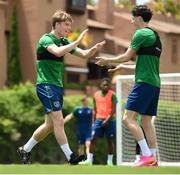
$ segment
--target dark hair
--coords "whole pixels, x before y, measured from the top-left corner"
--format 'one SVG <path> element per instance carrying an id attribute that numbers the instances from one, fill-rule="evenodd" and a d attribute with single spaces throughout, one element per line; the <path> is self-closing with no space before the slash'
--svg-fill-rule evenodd
<path id="1" fill-rule="evenodd" d="M 109 84 L 111 83 L 109 78 L 104 78 L 101 80 L 101 85 L 104 81 L 105 82 Z"/>
<path id="2" fill-rule="evenodd" d="M 135 17 L 141 16 L 142 17 L 144 22 L 149 22 L 151 20 L 153 13 L 150 9 L 151 8 L 149 8 L 145 5 L 138 5 L 140 6 L 135 6 L 132 11 L 132 15 Z"/>

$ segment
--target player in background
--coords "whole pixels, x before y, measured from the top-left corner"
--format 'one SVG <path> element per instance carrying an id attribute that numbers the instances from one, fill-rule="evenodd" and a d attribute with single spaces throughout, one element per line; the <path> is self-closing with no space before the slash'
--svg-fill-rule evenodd
<path id="1" fill-rule="evenodd" d="M 89 49 L 83 50 L 77 47 L 81 42 L 82 38 L 87 34 L 87 30 L 83 31 L 77 39 L 73 42 L 69 42 L 67 38 L 68 33 L 71 31 L 72 21 L 71 15 L 61 10 L 57 10 L 52 17 L 52 29 L 50 33 L 47 33 L 42 36 L 37 44 L 36 52 L 37 56 L 36 66 L 37 68 L 37 75 L 36 88 L 37 94 L 44 108 L 46 115 L 45 122 L 37 128 L 34 132 L 32 136 L 25 145 L 19 147 L 18 152 L 22 159 L 22 164 L 30 164 L 30 153 L 33 147 L 38 143 L 45 139 L 49 134 L 53 132 L 58 143 L 60 148 L 61 148 L 67 159 L 71 164 L 76 164 L 84 159 L 84 155 L 77 156 L 70 148 L 68 142 L 64 129 L 64 121 L 62 112 L 63 102 L 63 87 L 64 65 L 64 54 L 70 53 L 83 58 L 89 58 L 93 56 L 98 50 L 102 48 L 105 43 L 105 41 L 98 43 Z"/>
<path id="2" fill-rule="evenodd" d="M 75 117 L 76 119 L 76 136 L 78 144 L 78 154 L 81 155 L 85 154 L 85 148 L 86 150 L 86 156 L 87 154 L 88 156 L 90 143 L 92 130 L 92 125 L 93 109 L 88 106 L 88 101 L 87 97 L 83 97 L 81 101 L 82 101 L 82 106 L 79 106 L 74 109 L 72 113 L 71 113 L 65 117 L 64 122 L 65 123 L 69 122 L 71 119 Z"/>
<path id="3" fill-rule="evenodd" d="M 94 96 L 94 122 L 92 130 L 92 140 L 91 140 L 89 153 L 87 156 L 87 160 L 83 161 L 78 164 L 87 165 L 92 165 L 93 161 L 93 153 L 95 144 L 98 138 L 103 137 L 105 136 L 107 140 L 108 146 L 108 150 L 107 165 L 113 166 L 113 155 L 115 144 L 114 146 L 114 141 L 116 134 L 116 125 L 115 116 L 117 99 L 115 93 L 115 92 L 110 89 L 110 80 L 106 78 L 104 79 L 103 79 L 100 85 L 101 90 L 97 91 Z"/>
<path id="4" fill-rule="evenodd" d="M 99 57 L 97 63 L 97 64 L 102 66 L 107 65 L 111 63 L 120 63 L 128 62 L 129 60 L 137 55 L 136 59 L 135 80 L 135 84 L 133 88 L 128 97 L 123 118 L 123 121 L 127 126 L 137 141 L 141 149 L 142 155 L 139 161 L 135 164 L 138 166 L 152 166 L 157 165 L 156 154 L 156 135 L 154 126 L 152 124 L 152 116 L 156 116 L 160 90 L 160 80 L 159 71 L 160 57 L 162 49 L 160 38 L 157 32 L 150 28 L 149 28 L 148 24 L 151 19 L 152 15 L 152 11 L 145 5 L 141 5 L 133 8 L 132 13 L 132 22 L 136 28 L 136 30 L 132 38 L 131 43 L 129 47 L 125 53 L 113 58 Z M 147 143 L 144 136 L 142 129 L 138 125 L 136 121 L 138 114 L 142 115 L 141 116 L 141 123 L 146 135 Z M 123 66 L 122 64 L 117 67 Z"/>

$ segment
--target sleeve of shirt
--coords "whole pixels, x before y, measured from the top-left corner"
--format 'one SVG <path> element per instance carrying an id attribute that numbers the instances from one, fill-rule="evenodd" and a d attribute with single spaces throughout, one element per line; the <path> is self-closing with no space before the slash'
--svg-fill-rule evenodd
<path id="1" fill-rule="evenodd" d="M 112 97 L 112 101 L 114 105 L 115 104 L 118 102 L 116 94 L 114 93 Z"/>
<path id="2" fill-rule="evenodd" d="M 66 38 L 64 38 L 64 44 L 67 45 L 71 43 L 71 41 L 70 41 Z M 75 53 L 77 48 L 73 48 L 70 52 L 72 54 L 74 54 Z"/>
<path id="3" fill-rule="evenodd" d="M 47 48 L 47 47 L 55 43 L 53 41 L 49 36 L 45 36 L 41 38 L 39 42 L 41 46 L 43 46 L 46 50 Z"/>
<path id="4" fill-rule="evenodd" d="M 144 37 L 143 36 L 140 30 L 137 30 L 134 34 L 132 38 L 131 43 L 129 47 L 135 49 L 136 51 L 141 47 L 143 43 L 146 38 Z"/>

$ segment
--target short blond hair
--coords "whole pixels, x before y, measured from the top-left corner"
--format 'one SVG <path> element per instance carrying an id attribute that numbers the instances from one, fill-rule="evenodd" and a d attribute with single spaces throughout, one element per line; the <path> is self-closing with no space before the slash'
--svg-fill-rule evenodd
<path id="1" fill-rule="evenodd" d="M 54 29 L 55 27 L 56 22 L 61 22 L 68 21 L 72 23 L 73 21 L 71 15 L 67 13 L 66 12 L 61 10 L 58 10 L 53 14 L 52 19 L 52 25 Z"/>

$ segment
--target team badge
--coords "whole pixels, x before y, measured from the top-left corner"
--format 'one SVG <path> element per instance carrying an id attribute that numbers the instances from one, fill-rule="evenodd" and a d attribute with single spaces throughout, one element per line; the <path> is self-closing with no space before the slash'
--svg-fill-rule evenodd
<path id="1" fill-rule="evenodd" d="M 53 103 L 56 108 L 58 108 L 60 105 L 59 101 L 57 101 Z"/>

